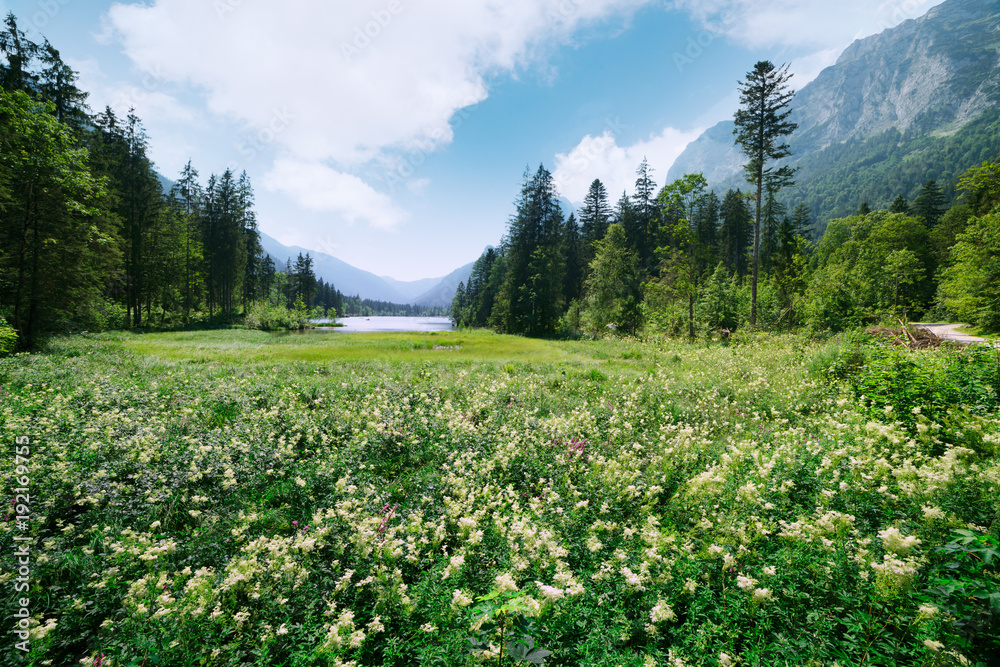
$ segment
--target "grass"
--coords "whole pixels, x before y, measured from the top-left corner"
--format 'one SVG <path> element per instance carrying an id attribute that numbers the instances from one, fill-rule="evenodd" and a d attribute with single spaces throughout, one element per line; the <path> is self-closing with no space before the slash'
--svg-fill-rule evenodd
<path id="1" fill-rule="evenodd" d="M 30 565 L 30 651 L 24 656 L 11 641 L 0 644 L 2 664 L 63 665 L 143 666 L 151 664 L 333 666 L 498 664 L 501 625 L 550 652 L 546 666 L 899 665 L 991 664 L 998 621 L 986 601 L 999 590 L 991 543 L 1000 533 L 1000 425 L 993 357 L 961 350 L 885 353 L 854 337 L 818 343 L 794 336 L 758 336 L 731 346 L 666 340 L 543 341 L 485 333 L 276 335 L 235 329 L 197 332 L 105 334 L 56 339 L 46 353 L 0 360 L 0 439 L 29 436 L 30 534 L 35 540 Z M 16 522 L 0 522 L 0 614 L 9 619 L 21 608 L 14 587 Z M 20 482 L 14 465 L 0 468 L 0 484 L 11 490 Z M 935 387 L 935 377 L 957 385 L 946 401 Z"/>

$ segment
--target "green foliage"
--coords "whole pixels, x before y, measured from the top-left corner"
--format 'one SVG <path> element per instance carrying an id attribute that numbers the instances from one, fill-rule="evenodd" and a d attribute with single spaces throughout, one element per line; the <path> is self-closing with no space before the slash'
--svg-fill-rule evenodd
<path id="1" fill-rule="evenodd" d="M 949 256 L 951 265 L 944 270 L 939 289 L 939 298 L 942 304 L 961 319 L 990 331 L 1000 331 L 1000 212 L 995 211 L 981 217 L 970 220 L 964 232 L 958 235 L 957 242 L 952 248 Z"/>
<path id="2" fill-rule="evenodd" d="M 0 318 L 0 357 L 6 357 L 12 355 L 17 349 L 19 338 L 16 330 L 11 327 L 6 321 Z"/>
<path id="3" fill-rule="evenodd" d="M 640 294 L 638 257 L 629 249 L 624 229 L 618 224 L 611 224 L 605 238 L 595 243 L 595 255 L 586 284 L 587 292 L 580 315 L 583 328 L 593 335 L 607 334 L 609 326 L 615 331 L 628 334 L 637 332 L 639 325 L 639 304 Z"/>
<path id="4" fill-rule="evenodd" d="M 955 638 L 957 645 L 966 651 L 973 650 L 995 656 L 1000 653 L 1000 589 L 1000 542 L 992 536 L 962 529 L 953 531 L 953 540 L 935 549 L 939 560 L 930 570 L 923 598 L 937 606 L 948 620 L 946 627 Z"/>
<path id="5" fill-rule="evenodd" d="M 541 666 L 552 652 L 535 646 L 536 625 L 531 616 L 534 612 L 533 607 L 528 603 L 524 592 L 504 591 L 495 590 L 477 599 L 478 604 L 470 609 L 470 625 L 477 629 L 473 637 L 469 638 L 469 649 L 478 662 L 484 661 L 494 643 L 498 644 L 495 664 L 499 667 L 504 664 L 506 658 L 513 663 L 527 663 Z"/>
<path id="6" fill-rule="evenodd" d="M 299 311 L 293 311 L 282 305 L 275 306 L 266 301 L 257 301 L 251 307 L 245 318 L 245 325 L 249 328 L 267 331 L 301 329 L 303 324 L 299 317 L 303 314 Z"/>
<path id="7" fill-rule="evenodd" d="M 815 329 L 842 330 L 869 320 L 877 320 L 883 315 L 895 316 L 900 313 L 922 313 L 929 306 L 933 285 L 929 278 L 932 259 L 928 241 L 928 230 L 920 220 L 903 214 L 878 211 L 869 214 L 831 221 L 813 256 L 814 270 L 805 293 L 805 321 Z"/>
<path id="8" fill-rule="evenodd" d="M 974 414 L 988 414 L 1000 410 L 1000 352 L 984 346 L 956 349 L 932 356 L 899 347 L 892 347 L 868 337 L 857 337 L 840 355 L 836 362 L 830 365 L 829 372 L 832 376 L 846 379 L 855 394 L 868 408 L 869 414 L 881 420 L 901 423 L 915 432 L 925 435 L 932 424 L 938 430 L 942 425 L 951 426 L 938 435 L 948 440 L 974 445 L 974 440 L 962 435 L 963 408 Z"/>

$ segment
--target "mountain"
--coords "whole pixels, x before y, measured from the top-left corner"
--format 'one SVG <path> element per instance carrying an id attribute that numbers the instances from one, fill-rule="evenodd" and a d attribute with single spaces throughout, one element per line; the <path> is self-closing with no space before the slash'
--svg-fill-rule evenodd
<path id="1" fill-rule="evenodd" d="M 459 283 L 468 283 L 471 276 L 475 260 L 457 269 L 443 278 L 439 279 L 437 284 L 413 299 L 412 303 L 419 306 L 438 307 L 450 307 Z"/>
<path id="2" fill-rule="evenodd" d="M 407 299 L 407 303 L 431 289 L 443 279 L 439 278 L 428 278 L 415 281 L 400 281 L 387 276 L 380 276 L 380 278 L 395 289 Z"/>
<path id="3" fill-rule="evenodd" d="M 994 126 L 1000 117 L 1000 8 L 995 0 L 947 0 L 922 16 L 853 43 L 839 56 L 838 61 L 797 92 L 791 103 L 798 130 L 788 139 L 793 155 L 789 163 L 800 168 L 796 186 L 782 192 L 789 206 L 805 201 L 820 218 L 852 212 L 864 198 L 874 207 L 888 204 L 897 193 L 912 198 L 922 184 L 933 177 L 950 194 L 956 176 L 969 167 L 997 156 L 1000 146 Z M 725 121 L 714 126 L 687 147 L 668 172 L 668 182 L 685 174 L 701 171 L 714 188 L 748 187 L 740 172 L 745 161 L 733 144 L 733 121 Z M 855 196 L 846 198 L 843 191 L 851 191 Z"/>
<path id="4" fill-rule="evenodd" d="M 260 239 L 263 249 L 272 259 L 279 270 L 283 270 L 288 259 L 294 260 L 300 254 L 309 254 L 313 259 L 316 276 L 331 284 L 343 294 L 349 296 L 359 295 L 364 298 L 395 303 L 449 307 L 459 281 L 466 280 L 471 273 L 471 263 L 442 278 L 432 278 L 406 282 L 379 276 L 357 268 L 331 255 L 297 246 L 286 246 L 260 231 Z M 465 277 L 453 279 L 456 275 Z M 447 292 L 446 302 L 443 296 Z"/>

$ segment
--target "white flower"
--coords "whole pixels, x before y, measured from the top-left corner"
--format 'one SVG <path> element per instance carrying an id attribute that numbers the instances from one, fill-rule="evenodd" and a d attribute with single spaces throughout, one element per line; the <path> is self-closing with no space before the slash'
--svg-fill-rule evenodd
<path id="1" fill-rule="evenodd" d="M 737 584 L 739 588 L 743 590 L 747 590 L 753 587 L 757 583 L 755 579 L 740 574 L 737 578 Z"/>
<path id="2" fill-rule="evenodd" d="M 918 616 L 917 620 L 924 620 L 936 617 L 940 611 L 938 607 L 928 604 L 921 604 L 918 609 Z"/>
<path id="3" fill-rule="evenodd" d="M 453 591 L 452 605 L 456 607 L 463 608 L 471 605 L 473 601 L 471 597 L 467 595 L 464 591 L 457 589 Z"/>
<path id="4" fill-rule="evenodd" d="M 772 599 L 772 591 L 767 588 L 756 588 L 753 592 L 753 598 L 754 602 L 761 603 L 767 600 Z"/>
<path id="5" fill-rule="evenodd" d="M 719 663 L 720 667 L 732 667 L 735 663 L 732 657 L 727 654 L 723 652 L 719 656 Z"/>
<path id="6" fill-rule="evenodd" d="M 661 599 L 657 603 L 652 609 L 650 613 L 650 620 L 654 623 L 658 623 L 664 621 L 672 621 L 677 619 L 676 615 L 672 609 L 671 606 Z"/>
<path id="7" fill-rule="evenodd" d="M 920 539 L 914 536 L 904 537 L 896 527 L 890 527 L 879 532 L 878 535 L 882 540 L 886 550 L 901 555 L 905 555 L 913 548 L 917 546 L 921 543 Z"/>
<path id="8" fill-rule="evenodd" d="M 519 589 L 512 576 L 509 572 L 495 577 L 495 585 L 499 593 L 518 591 Z"/>
<path id="9" fill-rule="evenodd" d="M 277 629 L 276 634 L 279 635 L 283 635 L 288 633 L 288 629 L 287 629 L 285 624 L 284 623 Z"/>
<path id="10" fill-rule="evenodd" d="M 943 647 L 944 649 L 944 644 L 940 642 L 929 639 L 925 639 L 923 642 L 926 647 L 931 650 L 935 652 L 939 652 Z"/>

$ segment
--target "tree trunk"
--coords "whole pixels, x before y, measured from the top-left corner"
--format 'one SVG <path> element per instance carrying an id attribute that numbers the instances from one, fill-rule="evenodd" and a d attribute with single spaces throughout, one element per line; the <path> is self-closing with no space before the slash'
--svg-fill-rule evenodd
<path id="1" fill-rule="evenodd" d="M 760 168 L 758 170 L 756 197 L 756 205 L 754 231 L 753 260 L 751 286 L 751 308 L 750 323 L 751 327 L 756 327 L 759 259 L 760 215 L 763 180 Z"/>

